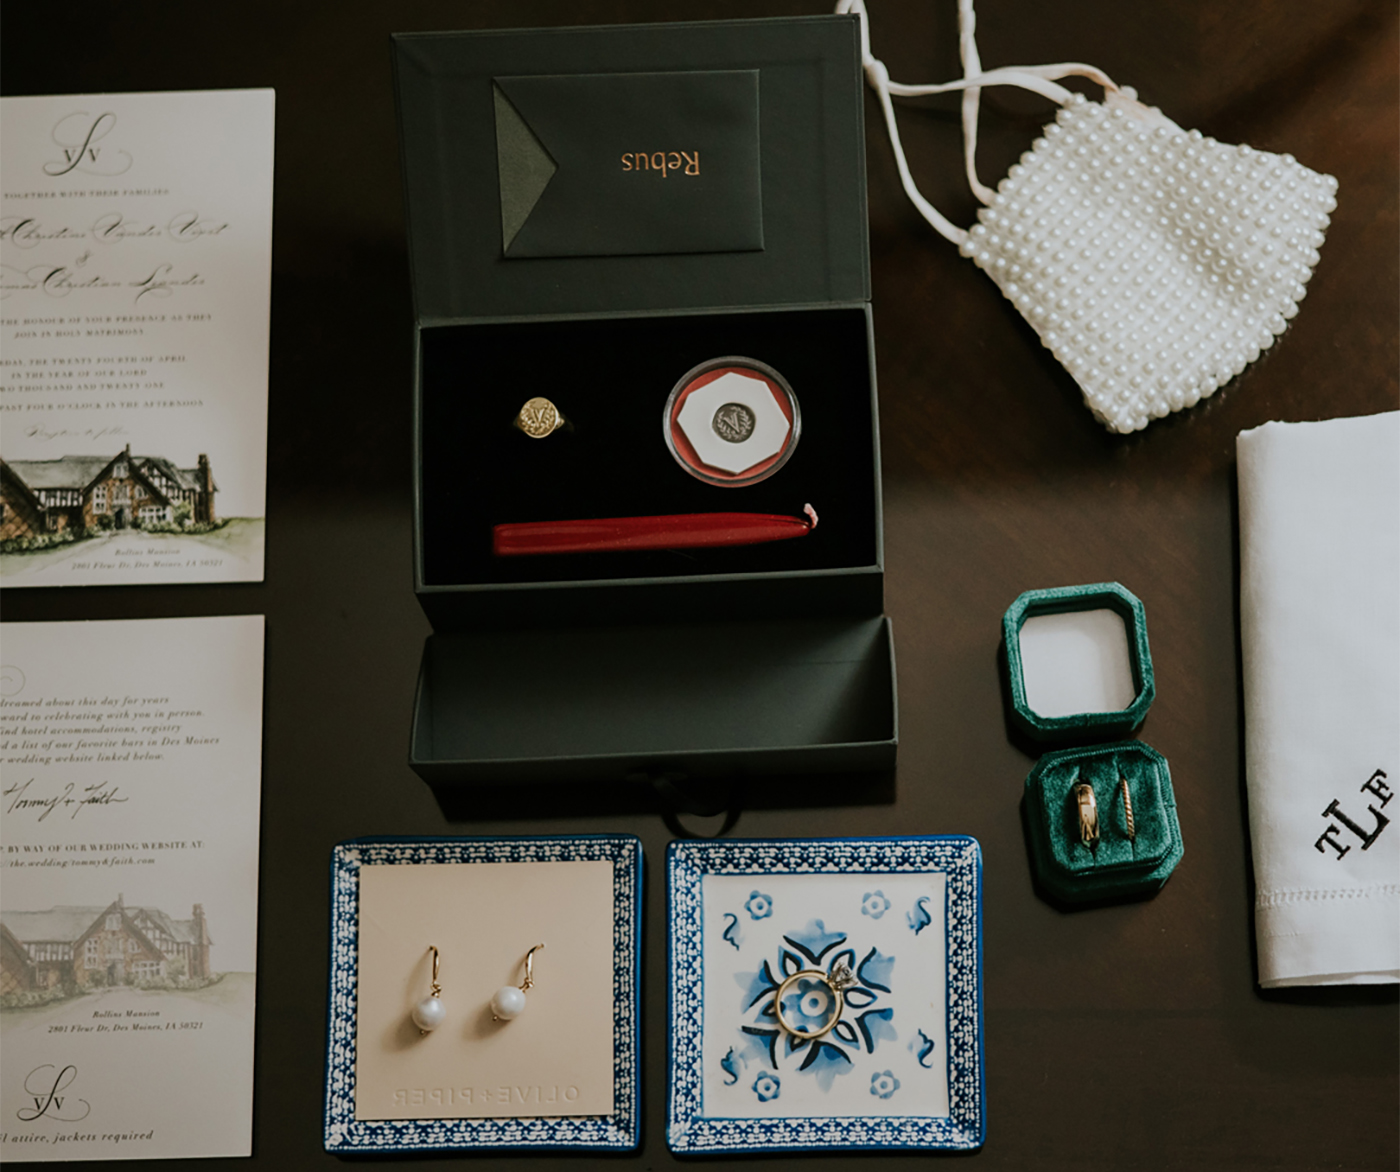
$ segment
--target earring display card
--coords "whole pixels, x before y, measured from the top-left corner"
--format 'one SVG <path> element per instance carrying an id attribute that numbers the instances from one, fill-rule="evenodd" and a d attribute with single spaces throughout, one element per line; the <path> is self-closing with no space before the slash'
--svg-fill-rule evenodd
<path id="1" fill-rule="evenodd" d="M 671 1082 L 668 1109 L 668 1142 L 678 1154 L 850 1149 L 969 1149 L 981 1146 L 985 1135 L 981 1041 L 981 856 L 975 839 L 940 837 L 672 843 L 669 852 Z M 807 1040 L 794 1033 L 818 1031 L 837 1016 L 828 1034 Z M 844 969 L 854 977 L 836 998 Z"/>
<path id="2" fill-rule="evenodd" d="M 612 939 L 598 928 L 612 921 L 612 867 L 605 859 L 540 862 L 412 863 L 361 868 L 359 899 L 355 1114 L 357 1121 L 403 1117 L 407 1106 L 422 1118 L 483 1118 L 612 1114 L 612 1021 L 589 1009 L 612 1002 Z M 532 946 L 546 944 L 534 958 L 540 986 L 530 990 L 518 1022 L 494 1021 L 489 1002 L 498 988 L 520 986 L 523 958 Z M 408 1011 L 430 991 L 431 961 L 425 941 L 440 949 L 441 998 L 451 1017 L 442 1026 L 423 1035 Z"/>
<path id="3" fill-rule="evenodd" d="M 638 1003 L 640 843 L 630 836 L 580 836 L 561 838 L 463 839 L 362 839 L 339 845 L 333 855 L 333 937 L 325 1144 L 333 1152 L 541 1148 L 629 1150 L 638 1143 Z M 513 1021 L 495 1021 L 489 1005 L 498 989 L 523 985 L 525 954 L 537 944 L 524 1010 Z M 433 986 L 432 947 L 438 950 L 443 1022 L 425 1034 L 411 1015 Z"/>

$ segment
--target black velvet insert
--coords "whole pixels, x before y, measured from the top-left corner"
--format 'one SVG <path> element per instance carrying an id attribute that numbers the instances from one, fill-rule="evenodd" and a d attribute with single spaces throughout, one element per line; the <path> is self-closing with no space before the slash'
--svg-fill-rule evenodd
<path id="1" fill-rule="evenodd" d="M 424 577 L 430 585 L 588 580 L 831 569 L 873 565 L 876 559 L 873 410 L 866 311 L 854 308 L 436 326 L 422 329 L 421 452 Z M 740 488 L 707 485 L 688 474 L 672 457 L 663 438 L 663 410 L 671 389 L 686 372 L 704 360 L 731 355 L 759 359 L 783 373 L 799 400 L 803 424 L 798 447 L 783 468 L 762 483 Z M 799 515 L 807 502 L 819 513 L 820 526 L 806 537 L 754 546 L 691 550 L 500 557 L 491 554 L 491 527 L 498 523 L 731 511 Z M 534 394 L 551 398 L 571 427 L 536 441 L 511 426 L 521 405 Z"/>

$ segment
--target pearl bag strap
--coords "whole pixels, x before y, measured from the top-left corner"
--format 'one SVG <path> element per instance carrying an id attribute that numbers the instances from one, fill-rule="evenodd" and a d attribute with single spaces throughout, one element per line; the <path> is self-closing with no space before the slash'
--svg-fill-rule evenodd
<path id="1" fill-rule="evenodd" d="M 1073 92 L 1055 83 L 1061 78 L 1080 75 L 1096 82 L 1113 96 L 1120 89 L 1101 69 L 1082 63 L 1064 63 L 1040 66 L 1021 66 L 982 71 L 976 46 L 973 0 L 959 0 L 960 53 L 966 76 L 958 80 L 940 84 L 908 85 L 892 81 L 883 62 L 871 55 L 868 18 L 863 0 L 839 0 L 837 13 L 856 13 L 859 17 L 862 61 L 866 79 L 880 101 L 903 189 L 920 214 L 944 237 L 959 246 L 967 239 L 967 231 L 951 223 L 922 196 L 913 180 L 901 142 L 891 96 L 910 97 L 963 90 L 962 112 L 965 167 L 970 188 L 984 204 L 991 201 L 994 193 L 977 179 L 975 165 L 980 89 L 993 85 L 1011 85 L 1040 94 L 1062 106 L 1071 98 Z"/>
<path id="2" fill-rule="evenodd" d="M 993 192 L 978 180 L 975 165 L 975 151 L 980 103 L 980 88 L 969 88 L 963 92 L 961 110 L 964 141 L 965 172 L 974 195 L 985 204 L 990 203 Z M 972 0 L 959 0 L 959 52 L 965 78 L 970 78 L 981 73 L 982 69 L 975 39 L 976 19 Z M 868 33 L 863 42 L 863 52 L 868 52 Z M 862 6 L 861 22 L 863 26 L 868 21 Z"/>

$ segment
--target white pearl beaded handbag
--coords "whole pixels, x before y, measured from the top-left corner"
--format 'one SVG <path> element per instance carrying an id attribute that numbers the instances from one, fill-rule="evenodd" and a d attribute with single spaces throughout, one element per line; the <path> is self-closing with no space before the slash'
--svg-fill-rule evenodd
<path id="1" fill-rule="evenodd" d="M 1091 66 L 1078 63 L 982 70 L 976 49 L 972 0 L 958 0 L 964 78 L 944 84 L 910 86 L 891 81 L 884 64 L 871 55 L 863 0 L 843 0 L 836 10 L 859 14 L 865 77 L 880 100 L 904 191 L 927 221 L 989 275 L 1074 378 L 1094 416 L 1114 432 L 1129 433 L 1209 396 L 1272 345 L 1298 310 L 1334 208 L 1337 181 L 1284 156 L 1221 143 L 1181 127 Z M 897 129 L 891 96 L 913 96 L 962 90 L 966 174 L 973 192 L 986 204 L 970 231 L 954 226 L 924 199 L 912 180 Z M 974 164 L 979 90 L 1004 83 L 1040 93 L 1063 107 L 994 192 L 977 181 Z M 1088 77 L 1105 88 L 1105 100 L 1096 103 L 1055 83 L 1068 75 Z"/>

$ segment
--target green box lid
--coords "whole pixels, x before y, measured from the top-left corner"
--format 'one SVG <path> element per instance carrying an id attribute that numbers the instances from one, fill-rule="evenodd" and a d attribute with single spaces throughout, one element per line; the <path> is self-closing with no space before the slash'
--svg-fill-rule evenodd
<path id="1" fill-rule="evenodd" d="M 1002 623 L 1012 722 L 1025 734 L 1038 742 L 1073 743 L 1128 736 L 1141 724 L 1156 695 L 1144 610 L 1141 600 L 1117 582 L 1110 582 L 1024 591 L 1006 611 Z M 1098 610 L 1110 610 L 1123 620 L 1132 682 L 1132 701 L 1111 710 L 1047 714 L 1034 708 L 1028 694 L 1021 635 L 1025 623 L 1035 617 Z"/>

